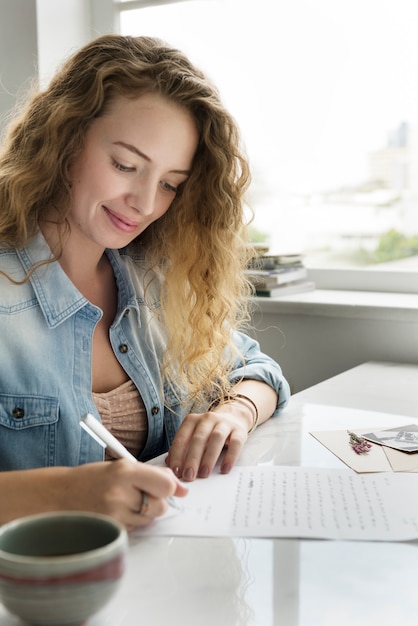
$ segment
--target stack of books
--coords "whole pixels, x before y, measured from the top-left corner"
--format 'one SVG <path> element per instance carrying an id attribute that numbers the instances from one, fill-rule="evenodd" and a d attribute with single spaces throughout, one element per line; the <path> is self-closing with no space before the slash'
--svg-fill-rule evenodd
<path id="1" fill-rule="evenodd" d="M 292 255 L 270 255 L 267 253 L 263 253 L 254 257 L 249 264 L 246 273 L 248 278 L 254 287 L 255 295 L 259 297 L 276 297 L 315 290 L 315 283 L 308 279 L 308 273 L 307 269 L 304 265 L 302 256 L 298 254 Z"/>

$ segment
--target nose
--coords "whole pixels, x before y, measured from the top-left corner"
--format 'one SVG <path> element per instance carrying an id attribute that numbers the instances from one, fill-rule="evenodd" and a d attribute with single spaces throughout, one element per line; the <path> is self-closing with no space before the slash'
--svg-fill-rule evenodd
<path id="1" fill-rule="evenodd" d="M 157 203 L 157 195 L 158 185 L 154 180 L 142 178 L 137 180 L 136 180 L 129 191 L 127 200 L 130 206 L 140 213 L 142 215 L 147 216 L 153 214 L 156 209 Z"/>

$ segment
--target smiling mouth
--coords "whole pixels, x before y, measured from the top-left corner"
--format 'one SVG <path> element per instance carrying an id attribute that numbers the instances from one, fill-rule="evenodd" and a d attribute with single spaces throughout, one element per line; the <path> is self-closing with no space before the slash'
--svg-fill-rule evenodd
<path id="1" fill-rule="evenodd" d="M 108 217 L 114 226 L 119 230 L 125 232 L 130 233 L 136 230 L 138 226 L 138 224 L 132 221 L 125 217 L 115 213 L 110 210 L 104 206 L 104 209 Z"/>

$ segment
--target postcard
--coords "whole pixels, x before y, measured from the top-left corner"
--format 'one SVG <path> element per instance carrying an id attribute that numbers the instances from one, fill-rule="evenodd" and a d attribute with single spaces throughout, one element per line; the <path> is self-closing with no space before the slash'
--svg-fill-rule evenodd
<path id="1" fill-rule="evenodd" d="M 418 433 L 418 427 L 414 425 L 403 425 L 391 429 L 373 428 L 357 428 L 354 432 L 372 442 L 372 448 L 365 454 L 356 454 L 349 444 L 349 435 L 347 430 L 314 431 L 309 433 L 349 467 L 358 473 L 392 472 L 418 472 L 418 455 L 401 448 L 401 439 L 397 440 L 400 447 L 396 448 L 389 445 L 399 432 L 413 432 L 416 437 Z M 388 437 L 387 432 L 391 433 L 388 439 L 379 439 L 379 433 L 387 433 L 382 437 Z M 368 435 L 374 437 L 373 441 Z"/>
<path id="2" fill-rule="evenodd" d="M 392 428 L 366 433 L 362 435 L 366 440 L 379 445 L 387 446 L 403 452 L 410 453 L 418 452 L 418 426 L 414 424 Z"/>

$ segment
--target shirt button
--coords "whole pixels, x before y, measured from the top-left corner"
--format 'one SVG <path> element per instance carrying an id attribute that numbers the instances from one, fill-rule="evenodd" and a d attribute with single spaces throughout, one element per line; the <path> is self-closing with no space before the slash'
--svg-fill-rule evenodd
<path id="1" fill-rule="evenodd" d="M 20 407 L 15 407 L 13 410 L 12 414 L 15 419 L 20 419 L 24 417 L 25 413 L 24 409 Z"/>
<path id="2" fill-rule="evenodd" d="M 153 415 L 155 415 L 159 413 L 159 408 L 158 406 L 154 406 L 153 408 L 152 406 L 151 413 Z"/>
<path id="3" fill-rule="evenodd" d="M 128 349 L 128 348 L 127 344 L 120 344 L 119 347 L 119 351 L 122 353 L 127 353 Z"/>

